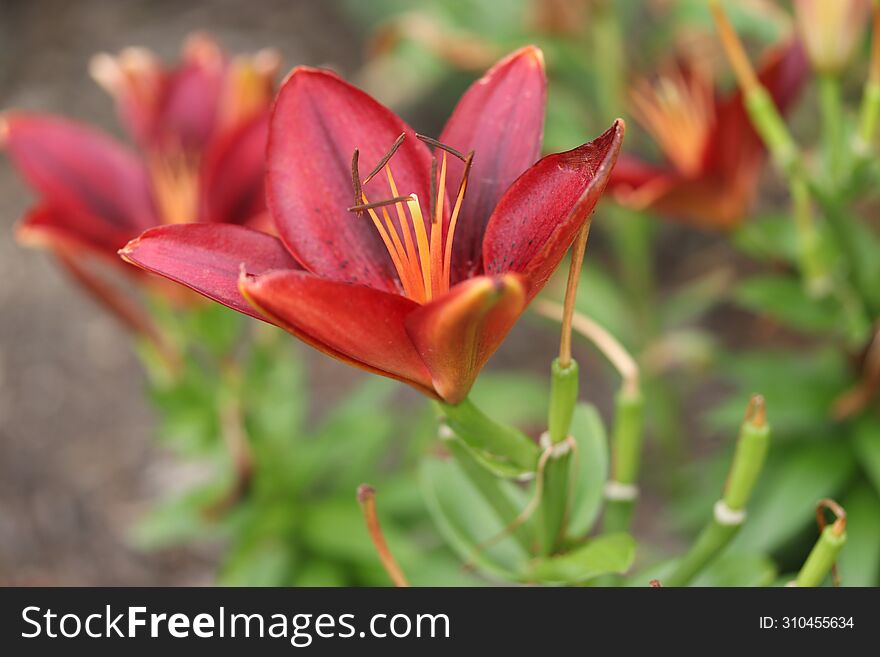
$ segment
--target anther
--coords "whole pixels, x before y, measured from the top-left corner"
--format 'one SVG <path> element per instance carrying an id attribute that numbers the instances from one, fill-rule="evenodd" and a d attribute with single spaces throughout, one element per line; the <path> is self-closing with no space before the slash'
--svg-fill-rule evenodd
<path id="1" fill-rule="evenodd" d="M 365 204 L 359 204 L 346 209 L 350 212 L 360 213 L 364 211 L 386 206 L 394 205 L 401 202 L 406 202 L 411 200 L 411 196 L 401 196 L 383 200 L 377 201 Z"/>
<path id="2" fill-rule="evenodd" d="M 357 206 L 361 204 L 364 197 L 363 196 L 362 186 L 359 174 L 358 164 L 359 158 L 359 149 L 355 148 L 352 158 L 351 165 L 352 182 L 354 191 L 354 205 Z"/>
<path id="3" fill-rule="evenodd" d="M 459 151 L 428 136 L 416 133 L 416 138 L 425 143 L 433 147 L 438 148 L 454 156 L 463 161 L 467 158 Z"/>
<path id="4" fill-rule="evenodd" d="M 383 169 L 403 143 L 407 134 L 404 132 L 397 138 L 389 150 L 369 174 L 363 179 L 363 184 L 367 184 Z"/>

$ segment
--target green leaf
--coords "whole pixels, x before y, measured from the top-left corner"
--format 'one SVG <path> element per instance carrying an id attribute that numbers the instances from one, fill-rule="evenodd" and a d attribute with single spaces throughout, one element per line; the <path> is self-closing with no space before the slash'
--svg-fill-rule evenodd
<path id="1" fill-rule="evenodd" d="M 630 568 L 635 558 L 636 543 L 631 535 L 624 533 L 617 533 L 597 537 L 586 542 L 565 554 L 537 560 L 532 563 L 529 573 L 529 579 L 549 583 L 570 584 L 581 583 L 602 575 L 611 574 L 623 574 Z"/>
<path id="2" fill-rule="evenodd" d="M 880 573 L 880 498 L 872 487 L 864 482 L 840 501 L 847 514 L 847 541 L 840 554 L 838 562 L 841 586 L 877 586 L 880 582 L 877 577 Z"/>
<path id="3" fill-rule="evenodd" d="M 788 214 L 766 215 L 752 218 L 744 223 L 733 233 L 733 244 L 745 253 L 757 259 L 767 262 L 782 260 L 794 264 L 798 259 L 798 238 L 795 223 Z"/>
<path id="4" fill-rule="evenodd" d="M 853 445 L 860 465 L 869 478 L 878 494 L 880 494 L 880 423 L 874 418 L 864 418 L 855 430 L 853 440 Z"/>
<path id="5" fill-rule="evenodd" d="M 787 449 L 771 449 L 771 457 L 749 505 L 747 518 L 742 530 L 733 543 L 731 549 L 772 552 L 803 529 L 815 522 L 815 504 L 820 499 L 834 496 L 853 473 L 855 463 L 851 452 L 845 442 L 813 442 L 794 445 Z"/>
<path id="6" fill-rule="evenodd" d="M 674 328 L 697 320 L 723 300 L 730 286 L 733 274 L 730 268 L 712 270 L 706 274 L 685 283 L 677 288 L 663 300 L 658 309 L 661 315 L 664 326 Z"/>
<path id="7" fill-rule="evenodd" d="M 513 371 L 496 372 L 484 372 L 478 379 L 469 396 L 475 405 L 490 417 L 503 417 L 506 424 L 520 427 L 532 425 L 543 427 L 547 421 L 549 368 L 545 377 Z"/>
<path id="8" fill-rule="evenodd" d="M 464 562 L 475 564 L 487 573 L 506 580 L 518 580 L 523 576 L 526 566 L 527 554 L 511 536 L 497 539 L 507 529 L 454 461 L 435 458 L 425 458 L 420 467 L 420 483 L 427 507 L 440 532 L 452 548 Z"/>
<path id="9" fill-rule="evenodd" d="M 596 519 L 602 504 L 604 487 L 607 480 L 609 464 L 608 443 L 605 428 L 596 407 L 589 404 L 577 404 L 572 421 L 571 432 L 576 441 L 577 450 L 572 459 L 574 469 L 574 491 L 568 531 L 571 536 L 581 536 L 588 533 Z"/>
<path id="10" fill-rule="evenodd" d="M 752 277 L 738 284 L 734 293 L 734 298 L 739 305 L 754 312 L 768 316 L 785 325 L 798 331 L 819 334 L 840 334 L 842 325 L 839 307 L 829 299 L 819 299 L 811 298 L 805 293 L 803 284 L 795 277 L 763 275 Z"/>
<path id="11" fill-rule="evenodd" d="M 730 395 L 707 415 L 711 429 L 733 434 L 741 424 L 744 402 L 751 393 L 760 392 L 766 400 L 768 418 L 773 428 L 774 441 L 784 440 L 798 434 L 805 434 L 810 437 L 823 435 L 827 431 L 831 431 L 830 410 L 833 402 L 850 380 L 849 370 L 844 352 L 837 349 L 826 349 L 812 352 L 806 358 L 803 351 L 755 350 L 747 353 L 739 352 L 725 356 L 720 368 L 726 378 L 736 385 L 739 394 Z"/>
<path id="12" fill-rule="evenodd" d="M 768 556 L 758 553 L 725 553 L 716 558 L 703 572 L 694 579 L 691 586 L 702 587 L 763 587 L 770 586 L 777 577 L 777 569 L 775 564 Z"/>

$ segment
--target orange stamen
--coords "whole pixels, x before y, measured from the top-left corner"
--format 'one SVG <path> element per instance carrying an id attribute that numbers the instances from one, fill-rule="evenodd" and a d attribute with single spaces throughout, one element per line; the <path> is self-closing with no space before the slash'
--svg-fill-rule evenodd
<path id="1" fill-rule="evenodd" d="M 389 151 L 362 182 L 358 170 L 358 152 L 356 148 L 352 161 L 352 182 L 354 187 L 356 204 L 348 209 L 352 212 L 368 213 L 387 250 L 398 275 L 404 294 L 418 303 L 425 303 L 449 290 L 451 273 L 451 253 L 455 228 L 465 192 L 473 154 L 463 157 L 465 168 L 444 240 L 444 207 L 448 166 L 447 152 L 459 157 L 458 152 L 444 145 L 439 148 L 444 151 L 438 178 L 435 165 L 432 169 L 431 182 L 431 202 L 429 210 L 430 236 L 426 224 L 426 219 L 416 194 L 401 196 L 391 171 L 390 160 L 403 141 L 405 135 L 401 135 Z M 391 197 L 386 200 L 369 202 L 362 187 L 376 176 L 381 169 L 385 170 Z M 391 204 L 396 207 L 398 223 L 394 222 L 388 208 Z"/>
<path id="2" fill-rule="evenodd" d="M 149 168 L 158 212 L 164 223 L 188 223 L 197 221 L 199 181 L 198 182 L 198 159 L 181 151 L 164 152 L 149 158 Z"/>

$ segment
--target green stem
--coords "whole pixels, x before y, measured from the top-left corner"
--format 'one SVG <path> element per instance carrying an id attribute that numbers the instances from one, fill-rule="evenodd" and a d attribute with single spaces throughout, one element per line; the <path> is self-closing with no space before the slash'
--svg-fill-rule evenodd
<path id="1" fill-rule="evenodd" d="M 822 138 L 826 170 L 831 189 L 837 189 L 840 180 L 845 178 L 843 141 L 844 131 L 844 118 L 839 77 L 833 74 L 823 73 L 818 75 L 818 86 L 822 124 Z"/>
<path id="2" fill-rule="evenodd" d="M 869 80 L 866 86 L 860 112 L 860 116 L 859 135 L 865 151 L 870 151 L 872 145 L 877 133 L 877 129 L 880 117 L 880 82 Z"/>
<path id="3" fill-rule="evenodd" d="M 610 484 L 606 492 L 607 503 L 603 521 L 603 533 L 629 531 L 638 493 L 637 484 L 640 466 L 644 424 L 644 400 L 640 390 L 624 386 L 616 395 L 614 429 L 612 440 L 612 467 Z"/>
<path id="4" fill-rule="evenodd" d="M 813 587 L 821 585 L 832 569 L 839 553 L 847 539 L 846 533 L 832 525 L 828 525 L 824 529 L 795 580 L 797 587 Z"/>
<path id="5" fill-rule="evenodd" d="M 790 191 L 792 199 L 792 208 L 799 241 L 799 253 L 801 274 L 803 278 L 808 294 L 816 299 L 826 296 L 832 288 L 832 280 L 827 263 L 823 260 L 818 236 L 813 215 L 813 207 L 809 187 L 801 177 L 790 179 Z"/>
<path id="6" fill-rule="evenodd" d="M 490 457 L 511 465 L 524 472 L 535 472 L 539 451 L 535 443 L 520 431 L 492 420 L 476 407 L 468 398 L 456 405 L 451 405 L 440 402 L 439 405 L 446 422 L 453 431 L 471 448 L 485 453 Z"/>
<path id="7" fill-rule="evenodd" d="M 551 448 L 542 476 L 543 486 L 538 513 L 539 546 L 541 554 L 550 554 L 563 538 L 568 517 L 571 496 L 570 491 L 571 449 L 552 449 L 558 447 L 564 447 L 564 441 L 568 438 L 572 419 L 578 395 L 579 384 L 578 377 L 579 371 L 577 363 L 572 359 L 566 368 L 557 357 L 553 362 L 551 368 L 551 387 L 547 437 L 549 443 L 545 448 Z"/>
<path id="8" fill-rule="evenodd" d="M 712 521 L 705 527 L 688 553 L 679 561 L 674 572 L 663 580 L 662 585 L 672 587 L 685 586 L 691 582 L 695 576 L 701 572 L 706 565 L 722 552 L 739 531 L 742 523 L 736 524 L 723 524 L 713 517 Z"/>
<path id="9" fill-rule="evenodd" d="M 732 464 L 728 475 L 723 498 L 714 506 L 712 519 L 702 531 L 691 548 L 678 563 L 675 569 L 662 583 L 667 586 L 685 586 L 724 550 L 737 533 L 745 520 L 745 508 L 764 463 L 771 431 L 766 423 L 763 398 L 755 395 L 749 403 L 745 419 L 741 426 Z"/>

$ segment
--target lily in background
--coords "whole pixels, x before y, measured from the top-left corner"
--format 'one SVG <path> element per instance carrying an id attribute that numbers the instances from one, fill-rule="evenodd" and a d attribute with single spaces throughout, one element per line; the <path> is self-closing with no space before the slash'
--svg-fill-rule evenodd
<path id="1" fill-rule="evenodd" d="M 747 115 L 742 95 L 738 90 L 723 96 L 715 87 L 710 72 L 696 63 L 686 61 L 674 65 L 671 72 L 660 76 L 652 83 L 643 80 L 632 89 L 632 114 L 656 142 L 666 159 L 666 163 L 655 165 L 626 154 L 622 155 L 610 181 L 610 188 L 617 202 L 635 209 L 650 209 L 674 219 L 705 228 L 730 229 L 742 221 L 753 202 L 766 152 Z M 791 108 L 808 75 L 808 68 L 803 50 L 797 42 L 772 48 L 766 55 L 758 76 L 782 112 Z"/>
<path id="2" fill-rule="evenodd" d="M 811 63 L 816 71 L 823 74 L 836 74 L 841 72 L 850 62 L 869 23 L 870 0 L 795 0 L 793 6 L 798 30 Z"/>
<path id="3" fill-rule="evenodd" d="M 116 251 L 150 226 L 195 222 L 268 226 L 264 195 L 264 158 L 269 112 L 279 60 L 275 52 L 264 49 L 252 56 L 228 56 L 212 38 L 197 33 L 186 40 L 179 64 L 168 68 L 149 50 L 129 47 L 115 56 L 103 53 L 94 57 L 89 68 L 93 78 L 113 96 L 122 123 L 138 148 L 134 149 L 91 127 L 60 116 L 13 110 L 0 116 L 0 139 L 14 166 L 39 199 L 18 225 L 17 235 L 22 242 L 48 248 L 75 279 L 85 286 L 130 327 L 157 341 L 161 338 L 144 312 L 119 287 L 113 273 L 134 271 L 121 266 Z M 99 270 L 101 263 L 112 263 L 113 271 Z"/>
<path id="4" fill-rule="evenodd" d="M 430 396 L 454 405 L 464 400 L 476 376 L 533 297 L 542 288 L 593 211 L 614 165 L 625 130 L 620 120 L 593 142 L 539 160 L 546 92 L 543 56 L 536 47 L 525 47 L 499 62 L 464 94 L 437 141 L 417 134 L 389 109 L 329 71 L 297 67 L 280 90 L 270 124 L 266 192 L 278 237 L 233 224 L 169 225 L 148 230 L 120 251 L 124 260 L 185 285 L 229 307 L 277 325 L 325 353 L 360 368 L 406 382 Z"/>

